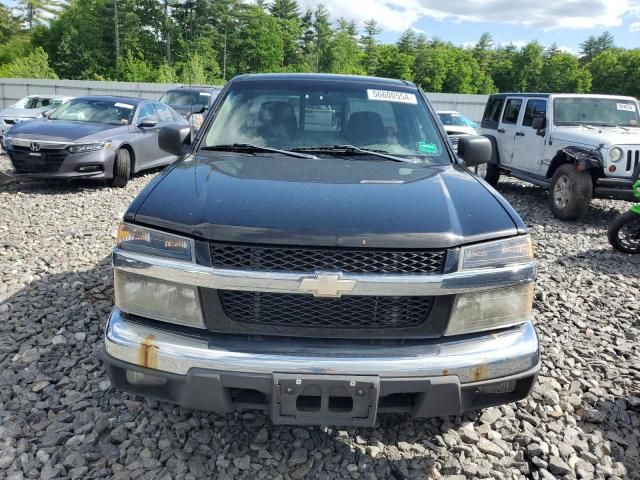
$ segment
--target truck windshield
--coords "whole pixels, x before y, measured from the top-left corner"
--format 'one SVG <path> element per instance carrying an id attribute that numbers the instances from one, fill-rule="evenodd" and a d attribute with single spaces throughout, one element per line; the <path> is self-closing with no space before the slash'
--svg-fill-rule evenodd
<path id="1" fill-rule="evenodd" d="M 375 86 L 321 82 L 316 85 L 307 81 L 278 82 L 238 82 L 231 87 L 208 131 L 204 132 L 201 148 L 233 144 L 249 144 L 286 150 L 345 145 L 390 154 L 397 157 L 405 156 L 414 161 L 435 164 L 450 163 L 450 158 L 435 122 L 424 101 L 415 89 L 403 88 L 393 89 Z M 346 148 L 344 155 L 350 155 L 350 150 Z"/>
<path id="2" fill-rule="evenodd" d="M 554 101 L 554 124 L 558 126 L 580 124 L 631 127 L 636 127 L 640 126 L 640 120 L 636 102 L 629 99 L 577 97 L 569 97 L 567 98 L 556 98 Z"/>

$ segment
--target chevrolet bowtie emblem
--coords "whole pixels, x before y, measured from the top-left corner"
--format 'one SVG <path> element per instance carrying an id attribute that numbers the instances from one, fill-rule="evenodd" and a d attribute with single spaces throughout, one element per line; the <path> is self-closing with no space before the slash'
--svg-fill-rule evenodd
<path id="1" fill-rule="evenodd" d="M 300 282 L 299 289 L 301 291 L 313 293 L 314 297 L 339 298 L 344 293 L 353 291 L 357 283 L 355 280 L 350 280 L 342 279 L 342 273 L 327 273 L 317 272 L 314 278 L 305 278 Z"/>

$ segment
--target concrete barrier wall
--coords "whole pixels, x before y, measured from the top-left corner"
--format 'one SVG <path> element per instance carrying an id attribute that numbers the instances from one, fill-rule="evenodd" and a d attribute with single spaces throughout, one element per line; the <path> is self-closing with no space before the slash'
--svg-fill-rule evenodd
<path id="1" fill-rule="evenodd" d="M 71 80 L 49 80 L 0 78 L 0 107 L 4 108 L 14 103 L 25 96 L 32 94 L 52 94 L 73 96 L 94 95 L 117 95 L 132 96 L 153 99 L 159 98 L 167 89 L 177 86 L 177 84 L 143 83 Z M 488 95 L 449 94 L 439 93 L 426 93 L 436 110 L 457 110 L 478 123 L 481 118 Z"/>

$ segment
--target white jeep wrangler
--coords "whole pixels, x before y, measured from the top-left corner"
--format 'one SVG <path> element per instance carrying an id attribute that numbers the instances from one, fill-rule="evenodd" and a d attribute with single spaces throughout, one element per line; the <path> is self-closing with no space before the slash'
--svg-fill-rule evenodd
<path id="1" fill-rule="evenodd" d="M 564 220 L 577 220 L 586 213 L 593 197 L 615 198 L 633 201 L 631 175 L 640 161 L 640 121 L 638 103 L 636 98 L 601 95 L 569 94 L 522 94 L 496 94 L 489 97 L 481 124 L 482 134 L 490 139 L 493 145 L 493 157 L 483 170 L 478 172 L 492 187 L 498 183 L 500 175 L 508 175 L 550 189 L 549 202 L 555 216 Z"/>

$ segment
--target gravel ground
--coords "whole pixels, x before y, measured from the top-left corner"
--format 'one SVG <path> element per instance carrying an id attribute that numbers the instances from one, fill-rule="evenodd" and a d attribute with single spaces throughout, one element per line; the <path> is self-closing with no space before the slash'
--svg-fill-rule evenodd
<path id="1" fill-rule="evenodd" d="M 628 206 L 622 202 L 597 200 L 585 221 L 564 224 L 551 217 L 543 189 L 506 180 L 499 188 L 530 226 L 541 266 L 535 301 L 535 316 L 543 349 L 543 367 L 533 395 L 521 402 L 457 418 L 414 420 L 401 416 L 381 416 L 377 428 L 304 428 L 274 427 L 262 413 L 248 412 L 225 417 L 177 408 L 112 390 L 99 360 L 104 322 L 112 304 L 112 281 L 108 258 L 118 221 L 132 198 L 157 172 L 135 178 L 125 190 L 85 182 L 71 183 L 24 182 L 0 186 L 0 478 L 219 478 L 330 479 L 477 478 L 640 478 L 640 308 L 638 303 L 640 260 L 611 251 L 605 236 L 607 223 Z"/>

